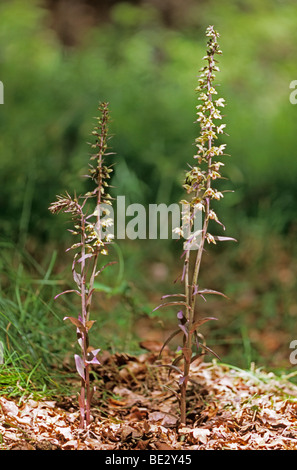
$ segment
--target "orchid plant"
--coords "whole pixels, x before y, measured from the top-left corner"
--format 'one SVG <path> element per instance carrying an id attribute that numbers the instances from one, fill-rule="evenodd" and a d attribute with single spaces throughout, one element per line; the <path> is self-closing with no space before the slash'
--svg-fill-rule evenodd
<path id="1" fill-rule="evenodd" d="M 94 153 L 90 156 L 89 171 L 86 176 L 91 179 L 94 184 L 94 189 L 79 197 L 70 196 L 68 192 L 62 196 L 57 196 L 57 200 L 50 205 L 49 209 L 53 214 L 62 212 L 71 214 L 73 228 L 69 230 L 78 240 L 66 251 L 73 250 L 72 274 L 77 288 L 64 291 L 55 297 L 68 293 L 76 293 L 80 298 L 81 311 L 77 316 L 66 316 L 63 320 L 68 320 L 76 327 L 77 339 L 81 353 L 74 356 L 76 368 L 81 380 L 81 387 L 79 396 L 80 420 L 80 428 L 86 428 L 91 422 L 90 406 L 94 390 L 90 384 L 90 368 L 92 364 L 100 364 L 97 355 L 101 349 L 93 349 L 89 344 L 89 332 L 96 320 L 90 320 L 90 315 L 95 279 L 111 262 L 106 263 L 102 267 L 98 267 L 100 258 L 108 255 L 108 248 L 112 240 L 112 234 L 108 228 L 114 221 L 108 217 L 108 208 L 111 204 L 112 199 L 108 191 L 110 175 L 113 167 L 106 165 L 105 159 L 113 154 L 108 149 L 109 131 L 109 116 L 108 103 L 103 103 L 98 107 L 101 114 L 92 133 L 95 138 L 95 143 L 91 144 Z"/>
<path id="2" fill-rule="evenodd" d="M 184 264 L 181 279 L 184 285 L 184 292 L 179 294 L 172 294 L 178 300 L 168 301 L 158 306 L 155 310 L 165 306 L 181 307 L 177 314 L 178 322 L 178 327 L 165 342 L 160 352 L 177 335 L 181 333 L 183 337 L 183 342 L 174 361 L 169 366 L 170 370 L 177 372 L 179 376 L 179 392 L 177 396 L 180 407 L 180 417 L 181 423 L 186 424 L 186 399 L 188 381 L 196 382 L 190 375 L 190 369 L 192 362 L 202 355 L 208 352 L 216 354 L 200 340 L 199 326 L 210 320 L 217 320 L 213 317 L 199 318 L 197 314 L 197 301 L 199 297 L 204 299 L 207 294 L 225 295 L 220 292 L 209 289 L 201 289 L 198 281 L 203 253 L 205 249 L 205 243 L 214 244 L 218 241 L 233 240 L 233 238 L 213 235 L 209 231 L 209 223 L 212 219 L 225 230 L 213 207 L 213 201 L 220 201 L 223 197 L 223 192 L 214 187 L 214 182 L 222 178 L 221 169 L 225 164 L 220 160 L 225 154 L 226 144 L 217 144 L 218 138 L 225 133 L 225 124 L 221 123 L 222 119 L 221 110 L 225 105 L 225 99 L 216 97 L 217 93 L 214 81 L 219 68 L 215 57 L 221 53 L 218 42 L 219 35 L 212 25 L 206 29 L 206 36 L 208 37 L 207 52 L 203 59 L 207 63 L 200 71 L 198 86 L 196 90 L 199 94 L 199 103 L 197 107 L 197 122 L 200 126 L 200 135 L 195 139 L 196 153 L 194 157 L 197 164 L 190 166 L 190 170 L 186 172 L 183 188 L 191 196 L 190 200 L 182 200 L 181 204 L 188 209 L 182 211 L 183 223 L 182 228 L 176 228 L 184 239 Z M 195 226 L 194 221 L 197 214 L 201 215 L 202 224 L 199 230 L 193 230 Z M 189 228 L 190 236 L 185 234 L 185 227 Z M 165 295 L 162 299 L 172 297 L 169 295 Z"/>

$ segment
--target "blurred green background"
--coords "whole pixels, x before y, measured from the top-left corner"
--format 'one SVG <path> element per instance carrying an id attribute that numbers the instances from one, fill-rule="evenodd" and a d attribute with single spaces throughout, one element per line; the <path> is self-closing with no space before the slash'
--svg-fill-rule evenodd
<path id="1" fill-rule="evenodd" d="M 220 320 L 214 325 L 204 329 L 209 345 L 221 353 L 223 361 L 247 368 L 251 362 L 289 370 L 289 342 L 297 337 L 296 321 L 297 309 L 296 284 L 297 176 L 296 131 L 297 106 L 290 103 L 290 82 L 297 79 L 297 4 L 295 0 L 202 0 L 74 1 L 56 0 L 40 1 L 0 0 L 0 79 L 4 84 L 5 102 L 0 108 L 1 305 L 0 316 L 0 335 L 10 354 L 18 348 L 29 359 L 36 354 L 45 364 L 49 357 L 70 350 L 63 336 L 67 327 L 62 323 L 63 313 L 74 308 L 69 299 L 53 303 L 52 297 L 69 281 L 70 259 L 63 254 L 69 240 L 64 217 L 52 217 L 47 208 L 58 193 L 84 190 L 84 181 L 81 177 L 87 168 L 90 136 L 99 101 L 109 101 L 112 118 L 113 148 L 117 155 L 113 182 L 115 195 L 125 195 L 127 203 L 171 203 L 180 201 L 184 172 L 194 153 L 193 141 L 200 131 L 194 123 L 196 102 L 195 88 L 206 45 L 205 30 L 210 23 L 220 32 L 223 54 L 220 58 L 219 92 L 226 100 L 227 152 L 232 156 L 226 160 L 225 173 L 234 192 L 226 195 L 218 210 L 230 236 L 238 239 L 238 244 L 211 248 L 207 254 L 202 279 L 208 288 L 224 289 L 231 299 L 226 303 L 215 299 L 202 306 L 202 313 L 210 311 Z M 161 295 L 174 290 L 173 281 L 181 268 L 177 246 L 169 241 L 123 242 L 117 246 L 114 254 L 119 261 L 118 268 L 111 268 L 99 286 L 97 337 L 101 347 L 136 351 L 140 339 L 162 340 L 165 326 L 175 323 L 175 312 L 151 314 Z"/>

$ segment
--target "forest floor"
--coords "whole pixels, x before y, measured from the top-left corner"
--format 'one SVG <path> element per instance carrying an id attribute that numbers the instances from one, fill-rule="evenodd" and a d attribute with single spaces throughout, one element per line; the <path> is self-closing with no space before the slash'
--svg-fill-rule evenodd
<path id="1" fill-rule="evenodd" d="M 158 366 L 156 343 L 145 345 L 146 351 L 137 357 L 126 354 L 101 353 L 101 365 L 95 372 L 93 383 L 96 387 L 92 407 L 92 422 L 87 430 L 79 429 L 79 412 L 76 396 L 65 396 L 50 400 L 42 399 L 38 401 L 29 398 L 21 401 L 0 396 L 0 445 L 3 450 L 121 450 L 202 450 L 206 449 L 253 450 L 277 449 L 290 450 L 297 449 L 297 387 L 286 378 L 280 378 L 272 373 L 257 369 L 246 371 L 216 362 L 193 362 L 192 377 L 196 382 L 188 387 L 188 425 L 179 425 L 177 398 L 173 390 L 177 390 L 175 371 L 168 378 L 168 369 Z M 169 364 L 172 358 L 168 349 L 162 358 L 162 364 Z"/>

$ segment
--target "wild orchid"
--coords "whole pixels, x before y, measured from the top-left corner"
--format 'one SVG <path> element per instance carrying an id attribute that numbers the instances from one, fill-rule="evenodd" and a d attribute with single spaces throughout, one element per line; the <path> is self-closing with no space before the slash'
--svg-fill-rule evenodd
<path id="1" fill-rule="evenodd" d="M 90 315 L 95 279 L 112 261 L 98 267 L 100 258 L 108 256 L 108 248 L 112 240 L 112 235 L 108 227 L 113 224 L 113 220 L 108 217 L 108 207 L 110 207 L 112 198 L 108 192 L 109 182 L 112 167 L 107 165 L 105 161 L 112 153 L 108 151 L 109 130 L 108 126 L 109 120 L 108 103 L 102 103 L 99 107 L 101 115 L 97 120 L 97 125 L 92 133 L 96 140 L 91 146 L 94 152 L 90 157 L 89 172 L 86 176 L 91 179 L 94 184 L 94 189 L 79 197 L 67 194 L 63 196 L 57 196 L 57 200 L 50 205 L 49 209 L 53 214 L 62 212 L 71 214 L 73 228 L 69 230 L 79 240 L 66 251 L 73 250 L 72 275 L 76 285 L 75 289 L 67 290 L 56 296 L 56 298 L 63 294 L 74 293 L 80 297 L 81 311 L 77 316 L 66 316 L 63 320 L 68 320 L 76 327 L 77 339 L 81 352 L 74 355 L 76 369 L 81 379 L 81 388 L 79 397 L 80 419 L 80 427 L 85 428 L 90 424 L 91 418 L 90 410 L 92 398 L 94 391 L 90 384 L 90 365 L 99 363 L 97 356 L 100 349 L 93 349 L 89 343 L 89 332 L 96 320 L 90 320 Z"/>
<path id="2" fill-rule="evenodd" d="M 182 345 L 179 349 L 177 356 L 169 367 L 179 374 L 179 392 L 178 397 L 180 408 L 180 419 L 183 425 L 186 421 L 186 398 L 188 381 L 194 381 L 190 374 L 191 363 L 207 352 L 215 353 L 200 341 L 199 327 L 204 323 L 210 320 L 217 320 L 213 317 L 199 318 L 197 310 L 198 298 L 203 298 L 208 294 L 225 295 L 215 290 L 201 288 L 198 281 L 203 253 L 205 249 L 205 243 L 214 244 L 218 241 L 233 240 L 233 238 L 213 235 L 209 231 L 209 221 L 214 221 L 225 230 L 213 207 L 213 201 L 220 201 L 223 197 L 223 192 L 218 190 L 215 186 L 215 182 L 222 178 L 221 169 L 225 164 L 220 160 L 225 154 L 226 144 L 217 144 L 219 137 L 224 134 L 225 126 L 222 122 L 221 108 L 225 107 L 225 100 L 216 96 L 217 92 L 214 82 L 216 75 L 219 70 L 215 57 L 221 53 L 218 42 L 219 34 L 211 25 L 206 29 L 206 35 L 209 39 L 207 45 L 207 52 L 203 59 L 207 63 L 200 71 L 198 86 L 196 90 L 199 94 L 199 104 L 197 108 L 197 122 L 200 126 L 200 134 L 195 141 L 196 151 L 194 158 L 197 163 L 189 168 L 185 176 L 184 188 L 191 199 L 180 201 L 183 206 L 182 227 L 177 229 L 181 236 L 185 238 L 184 247 L 184 264 L 181 279 L 184 285 L 184 293 L 172 295 L 179 300 L 167 301 L 160 305 L 156 309 L 166 306 L 175 306 L 180 308 L 177 314 L 178 322 L 178 327 L 165 342 L 161 350 L 177 335 L 181 333 L 183 337 Z M 198 215 L 202 222 L 199 228 L 195 227 L 195 220 Z M 161 299 L 172 297 L 167 295 Z M 182 368 L 178 366 L 183 363 Z"/>

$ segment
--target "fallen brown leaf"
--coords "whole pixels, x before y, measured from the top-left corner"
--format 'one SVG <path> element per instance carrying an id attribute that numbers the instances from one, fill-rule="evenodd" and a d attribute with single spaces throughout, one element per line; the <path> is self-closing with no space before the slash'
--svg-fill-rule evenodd
<path id="1" fill-rule="evenodd" d="M 178 405 L 174 390 L 178 391 L 175 372 L 168 379 L 168 372 L 161 368 L 154 367 L 152 352 L 148 352 L 148 363 L 143 353 L 140 358 L 127 355 L 106 356 L 106 362 L 104 367 L 95 370 L 99 377 L 95 399 L 92 409 L 93 421 L 87 430 L 79 430 L 79 412 L 75 398 L 67 397 L 53 401 L 28 399 L 20 403 L 15 399 L 0 396 L 0 434 L 2 438 L 2 447 L 6 449 L 47 450 L 117 450 L 121 449 L 156 450 L 180 449 L 184 450 L 219 449 L 246 450 L 250 449 L 257 450 L 272 449 L 297 450 L 297 386 L 285 379 L 278 378 L 274 374 L 256 370 L 246 371 L 215 363 L 193 363 L 192 371 L 195 381 L 189 388 L 187 397 L 189 410 L 187 426 L 178 426 Z M 118 367 L 121 362 L 121 375 Z M 109 399 L 104 398 L 109 392 Z M 132 369 L 135 374 L 132 380 Z"/>

